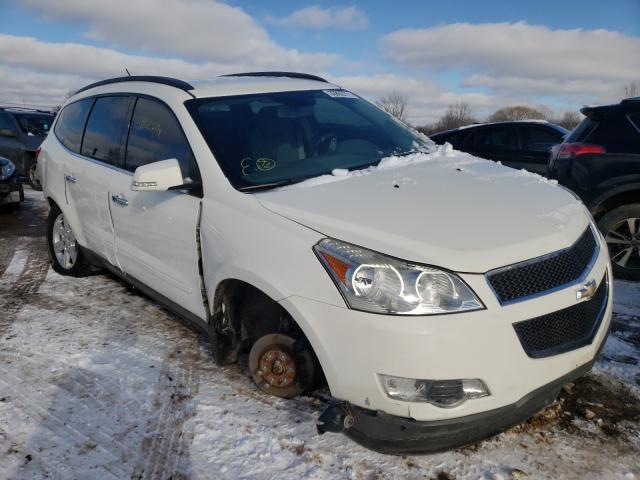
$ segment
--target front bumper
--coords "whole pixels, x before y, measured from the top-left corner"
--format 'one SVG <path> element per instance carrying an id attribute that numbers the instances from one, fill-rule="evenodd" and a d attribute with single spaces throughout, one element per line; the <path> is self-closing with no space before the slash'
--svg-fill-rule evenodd
<path id="1" fill-rule="evenodd" d="M 390 454 L 404 454 L 435 453 L 471 444 L 497 434 L 508 428 L 526 420 L 556 399 L 562 386 L 587 373 L 593 365 L 594 360 L 534 391 L 512 404 L 492 410 L 453 419 L 421 422 L 411 419 L 390 415 L 340 403 L 331 405 L 320 417 L 318 423 L 318 433 L 343 432 L 358 443 L 375 451 Z"/>

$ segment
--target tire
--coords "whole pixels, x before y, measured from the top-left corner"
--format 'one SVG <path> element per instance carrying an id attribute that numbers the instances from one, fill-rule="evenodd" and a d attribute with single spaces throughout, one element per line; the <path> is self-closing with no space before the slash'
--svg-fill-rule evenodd
<path id="1" fill-rule="evenodd" d="M 76 240 L 70 227 L 66 223 L 64 215 L 59 208 L 54 203 L 49 212 L 47 224 L 47 243 L 50 261 L 53 268 L 58 274 L 77 277 L 85 276 L 89 274 L 91 270 L 91 266 L 84 256 L 83 252 Z"/>
<path id="2" fill-rule="evenodd" d="M 618 207 L 605 214 L 598 222 L 598 226 L 605 237 L 609 250 L 614 276 L 621 279 L 636 281 L 640 281 L 640 204 L 630 204 Z"/>
<path id="3" fill-rule="evenodd" d="M 42 191 L 42 186 L 36 175 L 37 171 L 37 160 L 34 158 L 32 158 L 27 161 L 27 167 L 25 171 L 27 177 L 31 188 L 37 191 Z"/>

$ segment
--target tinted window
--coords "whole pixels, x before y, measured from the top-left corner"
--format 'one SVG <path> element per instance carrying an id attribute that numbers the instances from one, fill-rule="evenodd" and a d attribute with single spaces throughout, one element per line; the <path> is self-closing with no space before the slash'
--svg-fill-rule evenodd
<path id="1" fill-rule="evenodd" d="M 192 152 L 177 120 L 171 111 L 166 107 L 158 102 L 142 98 L 138 98 L 132 118 L 126 154 L 125 168 L 133 172 L 139 166 L 158 161 L 176 158 L 180 164 L 185 180 L 197 181 L 199 177 Z"/>
<path id="2" fill-rule="evenodd" d="M 122 166 L 122 144 L 123 136 L 126 130 L 130 97 L 125 97 L 114 96 L 97 98 L 88 120 L 82 145 L 81 154 L 117 166 Z"/>
<path id="3" fill-rule="evenodd" d="M 432 138 L 439 144 L 443 144 L 447 142 L 451 144 L 455 148 L 460 148 L 464 146 L 467 142 L 473 131 L 469 129 L 465 129 L 456 131 L 443 135 Z"/>
<path id="4" fill-rule="evenodd" d="M 628 115 L 629 122 L 630 121 L 631 121 L 633 125 L 640 135 L 640 112 Z"/>
<path id="5" fill-rule="evenodd" d="M 521 135 L 522 149 L 530 151 L 548 152 L 552 146 L 562 142 L 562 134 L 549 129 L 534 127 L 519 127 Z"/>
<path id="6" fill-rule="evenodd" d="M 566 138 L 564 142 L 584 142 L 589 135 L 595 128 L 598 124 L 590 118 L 585 118 L 578 126 L 574 128 Z"/>
<path id="7" fill-rule="evenodd" d="M 35 135 L 46 135 L 48 132 L 54 118 L 54 115 L 36 114 L 14 114 L 20 127 L 25 133 L 29 133 Z"/>
<path id="8" fill-rule="evenodd" d="M 15 130 L 15 127 L 9 115 L 5 113 L 0 112 L 0 129 L 8 129 Z"/>
<path id="9" fill-rule="evenodd" d="M 59 114 L 54 130 L 56 136 L 65 147 L 74 152 L 79 153 L 82 137 L 87 115 L 93 103 L 93 99 L 85 99 L 67 105 Z"/>
<path id="10" fill-rule="evenodd" d="M 625 114 L 621 112 L 613 111 L 598 118 L 598 125 L 590 134 L 587 139 L 587 142 L 603 146 L 608 153 L 640 153 L 640 136 Z"/>
<path id="11" fill-rule="evenodd" d="M 502 126 L 498 127 L 481 128 L 476 131 L 475 140 L 476 147 L 480 149 L 518 149 L 518 141 L 515 127 Z"/>

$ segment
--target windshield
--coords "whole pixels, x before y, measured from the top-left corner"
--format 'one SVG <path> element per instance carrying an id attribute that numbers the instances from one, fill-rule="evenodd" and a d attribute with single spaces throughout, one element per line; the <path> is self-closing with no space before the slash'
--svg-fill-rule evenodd
<path id="1" fill-rule="evenodd" d="M 39 114 L 27 114 L 21 113 L 19 114 L 14 114 L 22 130 L 27 134 L 40 135 L 47 135 L 54 117 L 53 115 Z"/>
<path id="2" fill-rule="evenodd" d="M 189 100 L 186 105 L 224 172 L 236 189 L 247 190 L 273 187 L 328 173 L 335 169 L 358 169 L 373 165 L 389 155 L 428 150 L 432 144 L 427 138 L 419 135 L 370 103 L 345 90 L 321 90 L 271 93 Z"/>

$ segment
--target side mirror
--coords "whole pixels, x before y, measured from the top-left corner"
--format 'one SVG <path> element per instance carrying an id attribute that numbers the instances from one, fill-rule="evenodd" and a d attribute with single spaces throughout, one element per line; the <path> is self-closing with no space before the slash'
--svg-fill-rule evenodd
<path id="1" fill-rule="evenodd" d="M 133 176 L 131 187 L 131 191 L 148 191 L 153 192 L 166 191 L 183 185 L 184 183 L 180 166 L 176 159 L 169 159 L 141 166 L 136 169 Z"/>
<path id="2" fill-rule="evenodd" d="M 11 129 L 2 128 L 1 130 L 0 128 L 0 136 L 5 137 L 10 137 L 14 138 L 17 137 L 17 133 L 15 130 Z"/>

